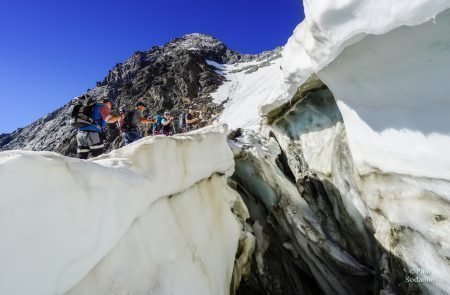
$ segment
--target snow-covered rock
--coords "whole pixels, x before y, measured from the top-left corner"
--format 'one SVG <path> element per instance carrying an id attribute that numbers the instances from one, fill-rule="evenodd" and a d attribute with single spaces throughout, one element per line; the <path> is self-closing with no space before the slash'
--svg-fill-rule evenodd
<path id="1" fill-rule="evenodd" d="M 233 173 L 233 156 L 225 140 L 226 128 L 219 126 L 187 135 L 170 137 L 160 136 L 141 140 L 113 153 L 88 161 L 69 158 L 50 152 L 9 151 L 0 153 L 0 230 L 2 237 L 0 244 L 0 294 L 61 294 L 65 293 L 76 294 L 135 294 L 139 293 L 166 294 L 229 294 L 234 262 L 242 227 L 237 217 L 230 210 L 239 197 L 226 184 L 226 178 Z"/>

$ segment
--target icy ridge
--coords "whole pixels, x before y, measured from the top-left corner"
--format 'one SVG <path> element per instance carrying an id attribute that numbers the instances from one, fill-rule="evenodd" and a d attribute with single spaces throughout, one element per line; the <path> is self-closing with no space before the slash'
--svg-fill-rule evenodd
<path id="1" fill-rule="evenodd" d="M 225 140 L 227 128 L 221 125 L 194 133 L 171 137 L 157 137 L 145 139 L 91 161 L 83 161 L 48 152 L 9 151 L 0 153 L 0 185 L 2 189 L 0 200 L 0 231 L 2 235 L 0 246 L 0 294 L 45 294 L 64 293 L 74 286 L 103 258 L 108 254 L 127 231 L 134 220 L 143 214 L 152 203 L 161 198 L 182 192 L 215 173 L 227 176 L 232 175 L 234 168 L 233 155 Z M 17 180 L 26 180 L 26 186 Z"/>

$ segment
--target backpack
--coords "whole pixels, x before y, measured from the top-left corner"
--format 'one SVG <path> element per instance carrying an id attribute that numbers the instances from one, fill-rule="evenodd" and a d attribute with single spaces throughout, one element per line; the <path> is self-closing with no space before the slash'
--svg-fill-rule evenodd
<path id="1" fill-rule="evenodd" d="M 84 94 L 74 99 L 71 103 L 67 112 L 70 117 L 70 125 L 75 128 L 80 128 L 85 127 L 89 125 L 96 124 L 92 117 L 93 108 L 96 102 L 90 95 Z"/>
<path id="2" fill-rule="evenodd" d="M 178 128 L 179 126 L 180 130 L 184 130 L 184 129 L 186 126 L 186 120 L 187 114 L 181 113 L 180 113 L 178 117 Z"/>
<path id="3" fill-rule="evenodd" d="M 161 115 L 157 115 L 156 118 L 156 123 L 153 124 L 153 132 L 154 134 L 158 134 L 162 126 L 162 122 L 161 124 L 163 117 Z"/>

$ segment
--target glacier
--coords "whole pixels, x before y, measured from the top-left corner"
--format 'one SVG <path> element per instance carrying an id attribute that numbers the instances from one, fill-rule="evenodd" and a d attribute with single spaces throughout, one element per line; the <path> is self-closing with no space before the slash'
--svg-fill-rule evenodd
<path id="1" fill-rule="evenodd" d="M 68 158 L 53 153 L 16 151 L 0 153 L 0 233 L 0 293 L 11 294 L 112 294 L 256 294 L 450 294 L 450 105 L 448 80 L 450 66 L 450 0 L 387 1 L 383 0 L 304 0 L 305 18 L 297 27 L 279 55 L 276 51 L 257 60 L 224 64 L 206 60 L 225 81 L 212 96 L 215 102 L 224 106 L 217 125 L 183 135 L 145 139 L 87 162 Z"/>
<path id="2" fill-rule="evenodd" d="M 450 129 L 450 103 L 448 86 L 450 1 L 363 1 L 304 1 L 305 19 L 295 30 L 282 52 L 281 71 L 273 67 L 269 76 L 283 78 L 258 97 L 259 117 L 251 132 L 238 132 L 233 140 L 243 148 L 236 160 L 235 179 L 251 212 L 269 210 L 266 219 L 275 216 L 277 226 L 266 226 L 263 231 L 270 232 L 272 227 L 283 228 L 285 235 L 291 239 L 287 248 L 302 260 L 300 269 L 285 259 L 283 266 L 293 271 L 312 273 L 319 289 L 327 294 L 359 294 L 368 292 L 444 294 L 450 292 L 450 238 Z M 314 294 L 307 281 L 287 282 L 303 292 Z M 276 143 L 279 151 L 272 155 L 256 151 L 274 149 L 267 147 L 268 142 Z M 264 282 L 263 261 L 257 259 L 259 272 L 256 276 Z M 255 111 L 245 104 L 248 123 Z M 273 257 L 265 262 L 269 269 L 276 264 Z M 297 188 L 287 191 L 286 178 Z M 263 257 L 265 252 L 257 247 L 256 257 Z M 271 243 L 280 238 L 273 234 Z M 240 81 L 252 81 L 248 76 Z M 264 284 L 272 286 L 267 278 Z M 284 180 L 275 180 L 284 175 Z M 245 100 L 247 96 L 235 100 Z"/>

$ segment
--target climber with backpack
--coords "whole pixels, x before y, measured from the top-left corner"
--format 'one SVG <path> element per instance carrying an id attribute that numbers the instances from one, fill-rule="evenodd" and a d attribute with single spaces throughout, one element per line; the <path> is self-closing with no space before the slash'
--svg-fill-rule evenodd
<path id="1" fill-rule="evenodd" d="M 109 98 L 103 98 L 97 103 L 92 97 L 86 94 L 76 98 L 69 107 L 70 123 L 72 127 L 78 128 L 77 139 L 77 156 L 81 159 L 87 159 L 89 155 L 89 151 L 94 157 L 101 155 L 104 151 L 104 129 L 107 123 L 115 123 L 123 117 L 122 115 L 112 115 L 110 112 L 112 106 Z"/>
<path id="2" fill-rule="evenodd" d="M 148 119 L 143 117 L 142 112 L 146 109 L 146 105 L 142 102 L 136 102 L 134 110 L 129 112 L 124 116 L 123 123 L 121 128 L 124 141 L 125 145 L 127 145 L 142 138 L 141 134 L 138 129 L 138 124 L 152 124 L 157 121 L 153 119 Z"/>
<path id="3" fill-rule="evenodd" d="M 180 114 L 178 120 L 178 125 L 179 129 L 183 132 L 188 132 L 199 128 L 198 124 L 200 120 L 198 113 L 196 113 L 193 106 L 189 105 L 187 109 L 187 112 L 183 113 Z"/>
<path id="4" fill-rule="evenodd" d="M 173 123 L 174 118 L 170 116 L 170 112 L 166 111 L 165 111 L 162 119 L 161 120 L 161 126 L 159 132 L 159 134 L 163 134 L 167 136 L 173 135 L 174 134 L 174 130 Z"/>

